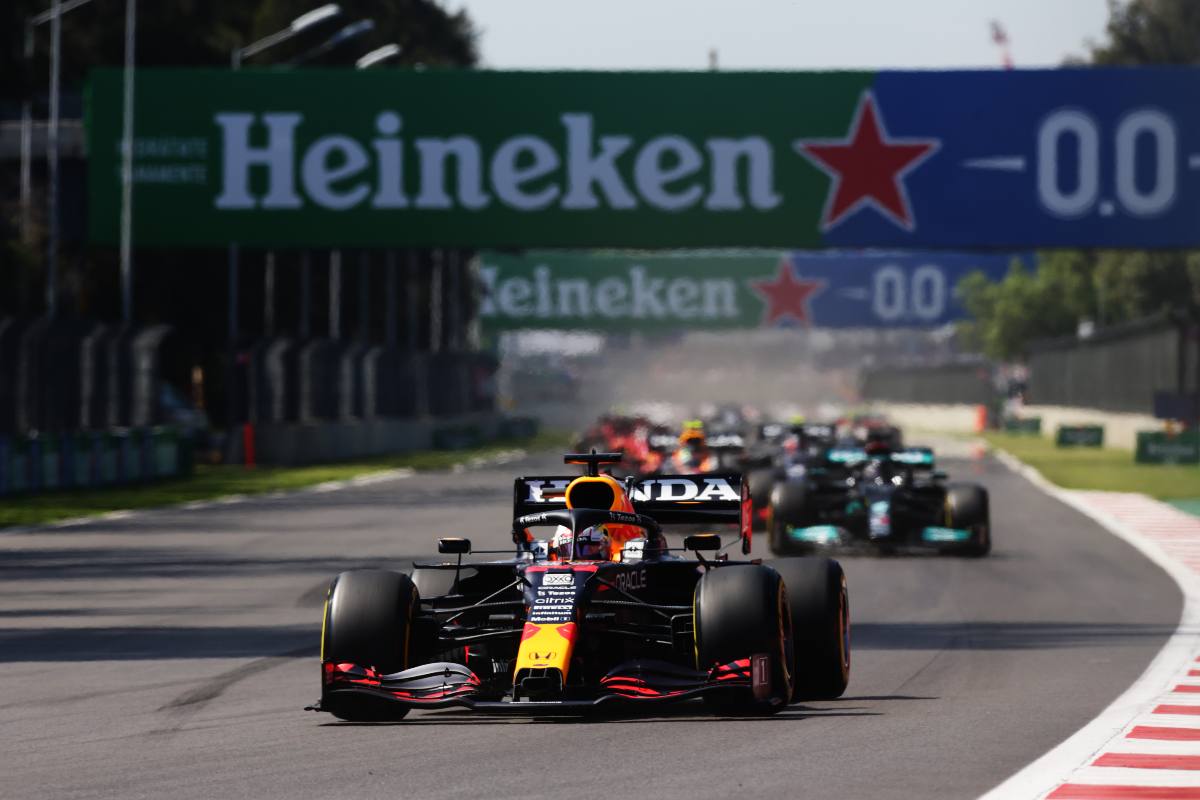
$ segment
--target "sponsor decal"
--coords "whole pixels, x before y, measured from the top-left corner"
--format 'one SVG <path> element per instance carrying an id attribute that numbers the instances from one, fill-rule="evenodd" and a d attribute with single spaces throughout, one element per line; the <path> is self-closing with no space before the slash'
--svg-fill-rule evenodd
<path id="1" fill-rule="evenodd" d="M 889 537 L 891 533 L 890 520 L 890 505 L 888 501 L 877 501 L 872 503 L 869 508 L 869 535 L 872 539 Z"/>
<path id="2" fill-rule="evenodd" d="M 613 584 L 623 591 L 629 592 L 634 590 L 647 588 L 647 571 L 645 567 L 639 569 L 620 573 L 614 576 Z"/>
<path id="3" fill-rule="evenodd" d="M 444 136 L 405 137 L 402 133 L 404 120 L 398 111 L 382 110 L 373 117 L 374 134 L 369 143 L 337 131 L 301 144 L 295 135 L 305 115 L 298 110 L 214 113 L 213 120 L 220 132 L 220 192 L 213 203 L 220 210 L 278 209 L 295 210 L 310 205 L 340 212 L 356 208 L 480 211 L 491 206 L 529 213 L 552 208 L 584 212 L 605 206 L 625 211 L 641 207 L 677 213 L 697 206 L 712 210 L 773 210 L 783 200 L 775 188 L 772 146 L 762 137 L 690 139 L 673 132 L 641 141 L 626 135 L 599 135 L 596 129 L 611 126 L 611 120 L 596 121 L 592 113 L 574 111 L 558 115 L 559 128 L 544 138 L 526 130 L 498 141 L 463 131 Z M 249 178 L 252 167 L 266 173 L 265 191 L 254 192 Z M 408 122 L 419 130 L 425 122 L 413 114 Z M 404 173 L 416 176 L 406 192 Z M 694 182 L 682 188 L 677 183 L 690 175 Z M 620 169 L 625 162 L 634 164 L 632 172 Z"/>
<path id="4" fill-rule="evenodd" d="M 765 700 L 769 698 L 771 689 L 770 666 L 769 656 L 765 654 L 754 654 L 751 659 L 751 671 L 752 693 L 756 700 Z"/>
<path id="5" fill-rule="evenodd" d="M 741 496 L 725 478 L 675 477 L 677 478 L 646 479 L 638 483 L 631 494 L 631 500 L 638 501 L 727 501 L 740 502 Z"/>
<path id="6" fill-rule="evenodd" d="M 557 480 L 525 480 L 527 491 L 526 502 L 533 503 L 548 503 L 565 504 L 564 494 L 572 479 L 559 479 Z"/>
<path id="7" fill-rule="evenodd" d="M 574 574 L 570 572 L 547 572 L 542 577 L 542 582 L 532 590 L 532 599 L 528 622 L 536 624 L 562 624 L 571 622 L 574 614 L 578 589 Z"/>
<path id="8" fill-rule="evenodd" d="M 640 560 L 644 557 L 644 553 L 646 541 L 645 539 L 635 539 L 624 542 L 622 552 L 622 561 L 633 561 Z"/>

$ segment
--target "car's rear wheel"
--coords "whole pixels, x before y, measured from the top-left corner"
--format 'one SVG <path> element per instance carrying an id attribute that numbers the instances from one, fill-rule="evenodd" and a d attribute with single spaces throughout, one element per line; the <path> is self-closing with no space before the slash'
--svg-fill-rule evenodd
<path id="1" fill-rule="evenodd" d="M 777 555 L 782 555 L 802 549 L 788 539 L 787 531 L 789 527 L 802 527 L 806 524 L 807 510 L 807 493 L 805 484 L 798 481 L 787 481 L 776 484 L 772 490 L 770 497 L 769 533 L 768 538 L 771 551 Z"/>
<path id="2" fill-rule="evenodd" d="M 786 586 L 793 626 L 795 690 L 793 700 L 832 699 L 842 695 L 848 683 L 851 663 L 849 602 L 845 574 L 837 560 L 820 557 L 777 559 L 770 564 L 779 572 Z"/>
<path id="3" fill-rule="evenodd" d="M 957 529 L 970 531 L 971 535 L 967 543 L 957 552 L 969 557 L 984 557 L 991 551 L 991 542 L 989 498 L 987 491 L 981 486 L 970 484 L 960 484 L 948 487 L 946 501 L 947 519 L 950 527 Z"/>
<path id="4" fill-rule="evenodd" d="M 410 626 L 419 602 L 419 594 L 411 579 L 402 573 L 372 569 L 342 572 L 331 584 L 326 604 L 322 630 L 321 663 L 347 663 L 371 668 L 384 675 L 411 667 Z M 399 719 L 407 713 L 408 707 L 375 698 L 352 694 L 324 693 L 324 684 L 321 708 L 346 721 L 373 721 Z"/>
<path id="5" fill-rule="evenodd" d="M 756 698 L 754 690 L 741 687 L 706 696 L 706 701 L 717 713 L 772 713 L 786 706 L 792 694 L 792 625 L 786 589 L 780 575 L 773 569 L 759 565 L 730 565 L 709 570 L 697 584 L 694 602 L 697 669 L 706 670 L 739 662 L 748 670 L 754 657 L 765 655 L 768 661 L 768 685 Z"/>

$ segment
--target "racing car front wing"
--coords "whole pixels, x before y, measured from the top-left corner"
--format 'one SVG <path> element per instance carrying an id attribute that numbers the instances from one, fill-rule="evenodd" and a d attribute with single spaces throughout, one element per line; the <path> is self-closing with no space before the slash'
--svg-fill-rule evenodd
<path id="1" fill-rule="evenodd" d="M 357 702 L 374 700 L 416 708 L 462 707 L 487 712 L 545 713 L 549 710 L 580 710 L 616 702 L 643 704 L 680 701 L 713 693 L 723 693 L 733 689 L 750 689 L 756 693 L 769 687 L 768 658 L 764 653 L 718 666 L 706 673 L 666 662 L 639 660 L 619 665 L 604 676 L 591 692 L 584 688 L 569 690 L 560 698 L 514 699 L 511 695 L 495 699 L 478 697 L 483 683 L 469 668 L 455 663 L 432 663 L 390 674 L 381 674 L 370 668 L 352 664 L 326 662 L 323 666 L 323 700 L 305 710 L 330 710 L 323 707 L 343 699 Z"/>

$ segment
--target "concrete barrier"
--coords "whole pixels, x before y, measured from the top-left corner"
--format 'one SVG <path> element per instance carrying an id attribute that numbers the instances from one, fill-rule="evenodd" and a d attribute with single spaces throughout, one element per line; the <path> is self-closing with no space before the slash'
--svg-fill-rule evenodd
<path id="1" fill-rule="evenodd" d="M 1022 416 L 1039 416 L 1043 419 L 1042 428 L 1043 436 L 1052 437 L 1060 426 L 1099 425 L 1104 427 L 1104 440 L 1107 447 L 1135 450 L 1138 431 L 1163 429 L 1163 422 L 1147 414 L 1108 412 L 1085 408 L 1045 405 L 1027 405 L 1022 412 Z"/>
<path id="2" fill-rule="evenodd" d="M 1098 425 L 1104 427 L 1104 440 L 1107 447 L 1132 450 L 1136 448 L 1136 433 L 1140 431 L 1162 429 L 1163 422 L 1147 414 L 1108 412 L 1085 408 L 1043 405 L 1026 405 L 1021 412 L 1021 417 L 1040 417 L 1042 436 L 1052 439 L 1060 426 Z M 876 403 L 872 406 L 882 412 L 904 429 L 950 433 L 974 433 L 975 411 L 977 406 L 967 404 L 949 405 Z"/>
<path id="3" fill-rule="evenodd" d="M 912 404 L 877 402 L 871 406 L 880 411 L 904 430 L 970 434 L 976 433 L 977 417 L 977 404 Z"/>

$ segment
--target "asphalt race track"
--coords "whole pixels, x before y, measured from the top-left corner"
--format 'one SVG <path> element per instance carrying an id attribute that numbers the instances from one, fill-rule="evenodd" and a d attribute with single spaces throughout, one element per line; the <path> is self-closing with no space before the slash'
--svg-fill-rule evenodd
<path id="1" fill-rule="evenodd" d="M 506 547 L 513 475 L 560 470 L 549 456 L 501 467 L 427 475 L 336 492 L 310 493 L 188 511 L 170 510 L 73 529 L 0 535 L 0 795 L 6 798 L 159 797 L 169 798 L 643 797 L 966 798 L 985 791 L 1086 723 L 1139 675 L 1179 619 L 1180 596 L 1170 580 L 1131 548 L 994 463 L 946 462 L 953 478 L 977 475 L 991 490 L 996 551 L 983 561 L 930 558 L 847 559 L 853 619 L 854 664 L 849 692 L 842 700 L 797 706 L 772 718 L 719 720 L 692 704 L 656 711 L 654 716 L 576 720 L 487 718 L 456 711 L 419 712 L 397 725 L 348 725 L 301 709 L 318 697 L 317 651 L 320 607 L 328 579 L 342 569 L 384 563 L 404 568 L 414 555 L 430 553 L 440 535 L 469 535 L 478 547 Z"/>

